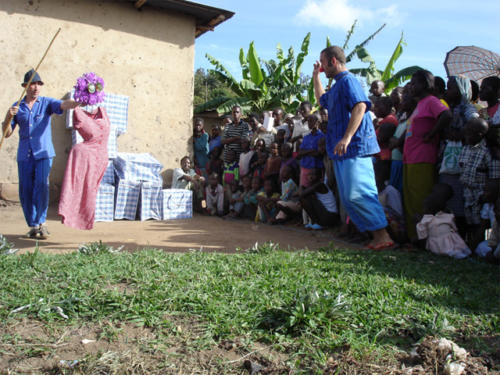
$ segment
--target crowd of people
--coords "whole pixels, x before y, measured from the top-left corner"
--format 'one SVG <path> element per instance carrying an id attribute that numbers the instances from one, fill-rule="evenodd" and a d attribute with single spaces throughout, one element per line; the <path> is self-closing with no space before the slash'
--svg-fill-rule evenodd
<path id="1" fill-rule="evenodd" d="M 385 93 L 383 81 L 372 82 L 369 98 L 364 92 L 357 78 L 346 70 L 344 53 L 339 47 L 330 47 L 322 51 L 313 73 L 318 109 L 306 101 L 301 103 L 296 113 L 286 113 L 280 108 L 249 114 L 243 119 L 242 109 L 236 105 L 208 135 L 202 118 L 195 118 L 193 140 L 194 158 L 184 157 L 179 168 L 174 171 L 172 188 L 192 188 L 195 209 L 210 215 L 251 220 L 271 224 L 292 221 L 314 231 L 337 226 L 339 237 L 366 243 L 369 248 L 378 250 L 406 243 L 426 248 L 433 252 L 461 258 L 474 254 L 492 260 L 500 258 L 500 113 L 499 105 L 500 77 L 484 78 L 480 84 L 461 76 L 448 77 L 447 82 L 425 70 L 417 71 L 408 84 Z M 336 84 L 324 91 L 319 78 L 321 71 Z M 265 126 L 272 119 L 273 127 Z"/>

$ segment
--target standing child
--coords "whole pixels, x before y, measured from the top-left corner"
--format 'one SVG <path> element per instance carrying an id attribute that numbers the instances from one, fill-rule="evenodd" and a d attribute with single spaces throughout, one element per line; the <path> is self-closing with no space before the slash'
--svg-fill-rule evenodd
<path id="1" fill-rule="evenodd" d="M 266 162 L 264 169 L 264 179 L 271 179 L 276 187 L 279 180 L 279 176 L 281 163 L 281 158 L 279 155 L 279 147 L 277 142 L 273 142 L 270 146 L 271 153 Z"/>
<path id="2" fill-rule="evenodd" d="M 208 161 L 209 146 L 208 143 L 209 138 L 207 133 L 204 130 L 204 122 L 202 118 L 196 118 L 195 120 L 193 136 L 193 145 L 194 153 L 195 167 L 199 168 L 203 175 L 206 176 L 206 165 Z"/>
<path id="3" fill-rule="evenodd" d="M 472 253 L 458 233 L 453 214 L 444 212 L 447 201 L 453 196 L 453 190 L 448 184 L 436 184 L 433 188 L 432 193 L 424 201 L 424 210 L 425 214 L 422 219 L 416 226 L 417 233 L 419 239 L 427 239 L 426 244 L 426 249 L 436 254 L 443 255 L 447 255 L 459 259 L 465 258 Z"/>
<path id="4" fill-rule="evenodd" d="M 224 190 L 221 184 L 219 184 L 219 176 L 215 173 L 211 173 L 208 178 L 208 184 L 205 189 L 206 197 L 207 211 L 210 215 L 215 216 L 215 215 L 222 216 L 224 212 Z"/>
<path id="5" fill-rule="evenodd" d="M 223 182 L 224 186 L 228 185 L 234 181 L 239 181 L 239 164 L 236 160 L 236 154 L 234 150 L 227 150 L 226 153 L 227 162 L 224 163 Z"/>
<path id="6" fill-rule="evenodd" d="M 253 161 L 254 163 L 257 158 L 256 152 L 250 149 L 250 142 L 248 138 L 244 138 L 241 143 L 242 151 L 239 158 L 239 170 L 240 180 L 245 176 L 250 173 L 250 166 Z"/>
<path id="7" fill-rule="evenodd" d="M 206 169 L 208 175 L 215 173 L 219 176 L 219 183 L 222 183 L 222 177 L 224 169 L 224 165 L 222 159 L 221 160 L 222 147 L 214 147 L 214 148 L 209 154 L 209 158 L 210 158 L 207 164 Z"/>
<path id="8" fill-rule="evenodd" d="M 251 164 L 250 168 L 252 177 L 257 177 L 262 180 L 264 177 L 264 171 L 268 157 L 267 151 L 263 150 L 258 150 L 257 153 L 257 160 Z"/>
<path id="9" fill-rule="evenodd" d="M 320 118 L 318 114 L 312 114 L 307 117 L 307 121 L 310 132 L 308 135 L 304 136 L 297 158 L 300 159 L 301 172 L 300 175 L 300 186 L 308 187 L 310 182 L 308 176 L 312 169 L 323 169 L 323 163 L 322 158 L 318 151 L 318 143 L 320 139 L 324 137 L 324 135 L 319 129 Z"/>
<path id="10" fill-rule="evenodd" d="M 485 137 L 488 131 L 488 124 L 484 119 L 474 118 L 466 123 L 464 132 L 465 138 L 465 144 L 459 156 L 459 166 L 461 170 L 460 179 L 463 185 L 464 204 L 465 216 L 467 224 L 467 241 L 471 248 L 475 249 L 478 244 L 482 241 L 483 234 L 480 229 L 481 218 L 480 213 L 481 208 L 480 201 L 488 174 L 488 169 L 491 162 L 491 156 L 489 150 L 486 145 Z"/>
<path id="11" fill-rule="evenodd" d="M 291 177 L 298 186 L 300 173 L 300 168 L 296 160 L 292 155 L 293 146 L 289 141 L 282 146 L 281 153 L 280 179 L 282 182 L 283 178 L 281 176 L 282 171 L 284 167 L 291 167 Z"/>
<path id="12" fill-rule="evenodd" d="M 216 147 L 222 148 L 221 138 L 220 133 L 221 135 L 221 129 L 219 125 L 217 125 L 212 128 L 211 133 L 211 138 L 209 142 L 209 152 L 213 152 L 211 151 Z"/>

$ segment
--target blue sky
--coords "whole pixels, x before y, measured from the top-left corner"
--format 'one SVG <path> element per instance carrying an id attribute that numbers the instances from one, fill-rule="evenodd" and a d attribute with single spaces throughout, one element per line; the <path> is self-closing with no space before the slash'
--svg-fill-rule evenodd
<path id="1" fill-rule="evenodd" d="M 212 68 L 205 56 L 206 52 L 218 59 L 237 77 L 241 77 L 238 56 L 241 46 L 246 51 L 253 40 L 259 57 L 265 59 L 275 58 L 278 42 L 285 51 L 292 45 L 297 52 L 307 32 L 311 32 L 309 54 L 303 66 L 303 73 L 311 75 L 312 66 L 329 36 L 333 44 L 342 45 L 347 31 L 354 19 L 358 19 L 358 25 L 351 40 L 348 51 L 378 28 L 382 23 L 387 23 L 385 29 L 366 47 L 380 69 L 384 69 L 403 31 L 407 45 L 396 66 L 398 70 L 407 66 L 418 65 L 429 70 L 439 76 L 446 77 L 443 62 L 448 51 L 459 45 L 474 45 L 500 53 L 500 35 L 498 28 L 500 9 L 500 0 L 463 1 L 437 0 L 398 1 L 384 0 L 255 0 L 251 1 L 237 0 L 198 0 L 204 4 L 236 12 L 234 16 L 216 28 L 214 32 L 207 32 L 196 40 L 195 68 Z M 347 68 L 359 68 L 367 65 L 354 58 Z"/>

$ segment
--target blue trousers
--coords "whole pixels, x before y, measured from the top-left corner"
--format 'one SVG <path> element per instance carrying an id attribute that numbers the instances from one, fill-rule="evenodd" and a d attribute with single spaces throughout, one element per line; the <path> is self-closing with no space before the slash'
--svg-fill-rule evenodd
<path id="1" fill-rule="evenodd" d="M 31 227 L 37 226 L 44 223 L 46 220 L 49 201 L 49 176 L 52 165 L 52 158 L 47 158 L 35 160 L 30 152 L 28 160 L 18 161 L 19 189 L 19 195 L 26 222 Z"/>
<path id="2" fill-rule="evenodd" d="M 341 202 L 350 218 L 361 232 L 368 231 L 374 231 L 385 228 L 387 224 L 385 213 L 378 199 L 378 193 L 375 181 L 375 176 L 371 157 L 356 157 L 343 160 L 335 160 L 334 167 Z"/>

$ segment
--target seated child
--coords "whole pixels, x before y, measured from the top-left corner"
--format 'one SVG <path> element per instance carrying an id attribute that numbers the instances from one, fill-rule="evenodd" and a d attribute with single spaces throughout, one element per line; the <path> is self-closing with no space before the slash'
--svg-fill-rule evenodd
<path id="1" fill-rule="evenodd" d="M 497 263 L 500 258 L 500 201 L 499 197 L 495 202 L 493 210 L 494 214 L 494 217 L 492 221 L 492 228 L 490 237 L 487 241 L 482 241 L 477 247 L 475 251 L 476 255 L 480 257 L 493 258 Z"/>
<path id="2" fill-rule="evenodd" d="M 203 187 L 205 180 L 201 175 L 198 175 L 192 167 L 191 159 L 187 155 L 181 159 L 181 168 L 176 168 L 173 172 L 171 188 L 174 189 L 187 189 L 193 191 L 193 204 L 195 211 L 200 212 L 201 210 L 203 198 Z"/>
<path id="3" fill-rule="evenodd" d="M 242 196 L 242 192 L 240 190 L 239 185 L 237 181 L 233 181 L 230 185 L 231 193 L 231 197 L 229 203 L 229 212 L 228 216 L 233 217 L 238 217 L 240 214 L 243 208 Z M 248 180 L 247 176 L 245 176 L 245 180 Z"/>
<path id="4" fill-rule="evenodd" d="M 464 207 L 465 217 L 467 224 L 467 235 L 466 240 L 470 247 L 475 249 L 479 243 L 484 239 L 484 233 L 481 233 L 481 226 L 480 211 L 481 209 L 480 198 L 483 192 L 491 162 L 491 156 L 489 150 L 486 145 L 485 137 L 488 131 L 488 124 L 484 119 L 474 118 L 466 123 L 464 131 L 465 144 L 461 151 L 458 164 L 460 168 L 460 181 L 463 185 Z"/>
<path id="5" fill-rule="evenodd" d="M 278 143 L 274 142 L 270 145 L 271 155 L 267 158 L 266 163 L 264 169 L 264 179 L 272 179 L 273 183 L 276 187 L 279 181 L 279 177 L 281 162 L 281 158 L 279 155 L 279 150 Z"/>
<path id="6" fill-rule="evenodd" d="M 311 222 L 305 225 L 306 228 L 318 230 L 328 227 L 336 226 L 339 222 L 339 215 L 335 197 L 333 193 L 323 182 L 320 169 L 314 168 L 310 170 L 308 175 L 309 181 L 309 186 L 305 190 L 301 185 L 300 202 L 302 207 L 310 218 Z"/>
<path id="7" fill-rule="evenodd" d="M 298 201 L 298 188 L 295 182 L 292 178 L 292 169 L 288 166 L 284 166 L 282 169 L 280 176 L 281 176 L 281 195 L 279 199 L 276 204 L 278 212 L 275 219 L 271 219 L 271 223 L 283 223 L 289 218 L 299 213 L 301 209 L 301 207 Z"/>
<path id="8" fill-rule="evenodd" d="M 318 168 L 322 170 L 323 166 L 322 156 L 318 153 L 318 143 L 320 139 L 324 137 L 324 135 L 319 129 L 320 118 L 318 114 L 312 114 L 307 117 L 307 122 L 310 130 L 309 134 L 304 136 L 297 157 L 300 161 L 301 170 L 300 177 L 300 186 L 308 187 L 310 182 L 308 175 L 312 169 Z"/>
<path id="9" fill-rule="evenodd" d="M 271 179 L 265 179 L 264 182 L 263 190 L 257 194 L 258 207 L 258 211 L 256 221 L 260 221 L 264 223 L 272 223 L 273 220 L 277 212 L 276 203 L 279 199 L 280 196 L 279 193 L 275 192 L 273 182 Z"/>
<path id="10" fill-rule="evenodd" d="M 243 198 L 243 208 L 240 216 L 249 219 L 253 220 L 256 218 L 258 201 L 257 200 L 257 196 L 261 190 L 260 186 L 261 182 L 260 177 L 253 177 L 251 180 L 251 185 L 250 189 L 244 191 L 242 196 Z"/>
<path id="11" fill-rule="evenodd" d="M 215 173 L 211 173 L 208 178 L 208 184 L 205 189 L 206 199 L 207 211 L 210 215 L 215 216 L 215 215 L 222 216 L 224 212 L 224 190 L 222 186 L 219 182 L 219 176 Z"/>
<path id="12" fill-rule="evenodd" d="M 447 201 L 453 196 L 453 190 L 448 184 L 436 184 L 433 188 L 431 194 L 424 201 L 424 215 L 421 221 L 416 225 L 417 233 L 419 239 L 427 239 L 426 244 L 426 249 L 438 255 L 447 255 L 459 259 L 465 258 L 471 254 L 470 250 L 458 233 L 453 214 L 444 212 Z"/>

